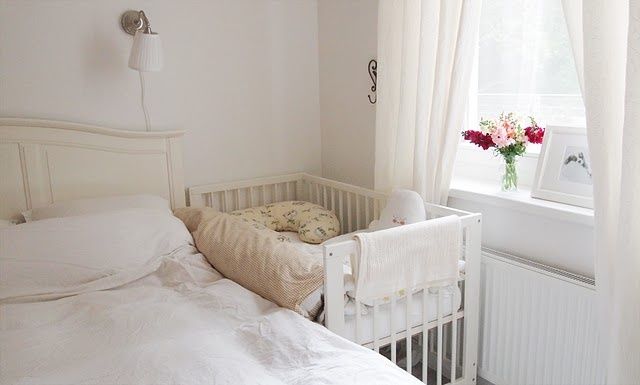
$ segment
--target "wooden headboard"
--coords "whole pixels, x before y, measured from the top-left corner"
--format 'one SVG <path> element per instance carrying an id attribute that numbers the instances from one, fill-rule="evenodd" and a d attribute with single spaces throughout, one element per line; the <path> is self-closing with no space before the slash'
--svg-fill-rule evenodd
<path id="1" fill-rule="evenodd" d="M 182 164 L 182 141 L 183 131 L 161 132 L 148 132 L 117 130 L 65 122 L 10 118 L 0 120 L 0 219 L 19 219 L 21 211 L 48 205 L 55 202 L 81 198 L 142 193 L 154 194 L 168 199 L 173 208 L 185 206 L 185 194 Z"/>

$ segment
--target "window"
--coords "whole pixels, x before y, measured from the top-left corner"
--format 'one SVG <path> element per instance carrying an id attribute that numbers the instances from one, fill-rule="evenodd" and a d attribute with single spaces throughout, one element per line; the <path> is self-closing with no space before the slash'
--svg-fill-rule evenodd
<path id="1" fill-rule="evenodd" d="M 472 122 L 478 122 L 481 117 L 494 117 L 503 111 L 515 113 L 524 117 L 532 114 L 542 125 L 561 125 L 585 127 L 585 113 L 570 42 L 560 0 L 484 0 L 481 14 L 477 71 L 477 88 L 472 86 L 472 105 L 477 102 Z"/>
<path id="2" fill-rule="evenodd" d="M 502 112 L 513 112 L 522 117 L 534 116 L 541 126 L 555 125 L 579 127 L 585 127 L 585 112 L 568 33 L 560 0 L 483 0 L 480 23 L 479 46 L 471 83 L 468 121 L 465 128 L 477 128 L 480 118 L 495 118 Z M 461 140 L 453 176 L 453 185 L 465 185 L 471 182 L 497 186 L 503 169 L 501 161 L 475 146 Z M 525 189 L 532 184 L 541 145 L 529 145 L 526 154 L 518 161 L 519 186 Z"/>

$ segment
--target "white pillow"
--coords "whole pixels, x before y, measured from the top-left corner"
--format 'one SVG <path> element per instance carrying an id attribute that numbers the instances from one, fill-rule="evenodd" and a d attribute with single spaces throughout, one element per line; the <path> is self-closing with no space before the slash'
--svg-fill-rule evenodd
<path id="1" fill-rule="evenodd" d="M 75 292 L 99 280 L 139 271 L 164 255 L 170 254 L 183 247 L 189 248 L 193 243 L 191 236 L 182 222 L 167 210 L 147 209 L 129 209 L 98 214 L 46 219 L 0 229 L 0 302 L 5 299 L 37 295 L 50 295 Z"/>
<path id="2" fill-rule="evenodd" d="M 85 199 L 57 202 L 45 207 L 32 209 L 28 211 L 22 212 L 26 222 L 30 222 L 50 218 L 57 218 L 106 212 L 110 211 L 137 208 L 160 209 L 170 210 L 169 202 L 165 199 L 158 196 L 142 194 L 140 195 L 127 195 Z"/>
<path id="3" fill-rule="evenodd" d="M 397 189 L 392 191 L 385 207 L 381 212 L 379 221 L 375 221 L 370 224 L 370 229 L 374 230 L 378 230 L 419 222 L 426 220 L 426 213 L 423 199 L 416 191 Z"/>

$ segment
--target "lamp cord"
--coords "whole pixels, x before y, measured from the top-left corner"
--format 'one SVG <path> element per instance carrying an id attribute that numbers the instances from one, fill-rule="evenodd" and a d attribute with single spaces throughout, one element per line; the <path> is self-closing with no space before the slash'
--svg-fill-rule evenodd
<path id="1" fill-rule="evenodd" d="M 142 71 L 138 71 L 139 73 L 140 82 L 141 88 L 141 104 L 143 111 L 145 119 L 145 121 L 146 131 L 150 131 L 150 120 L 149 115 L 145 102 L 145 90 L 144 79 Z"/>

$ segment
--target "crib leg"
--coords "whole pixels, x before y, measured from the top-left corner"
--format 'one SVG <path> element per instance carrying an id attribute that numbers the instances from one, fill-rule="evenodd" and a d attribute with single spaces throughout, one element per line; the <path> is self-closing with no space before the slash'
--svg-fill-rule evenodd
<path id="1" fill-rule="evenodd" d="M 481 261 L 481 215 L 478 214 L 474 221 L 468 228 L 466 232 L 465 258 L 466 262 L 465 269 L 464 298 L 464 361 L 463 376 L 467 384 L 475 384 L 477 371 L 478 339 L 479 307 L 480 277 Z"/>

